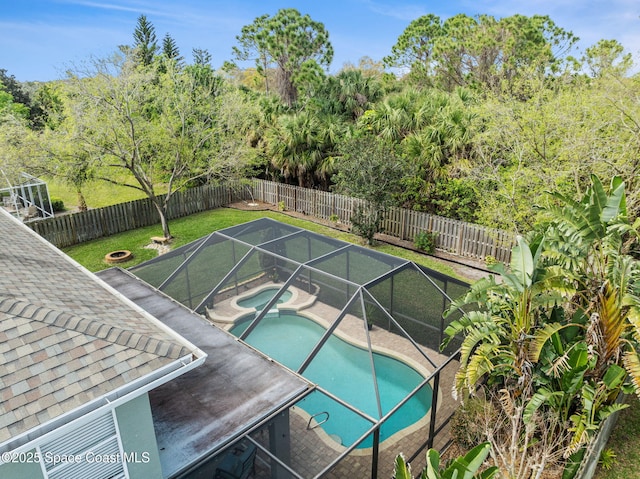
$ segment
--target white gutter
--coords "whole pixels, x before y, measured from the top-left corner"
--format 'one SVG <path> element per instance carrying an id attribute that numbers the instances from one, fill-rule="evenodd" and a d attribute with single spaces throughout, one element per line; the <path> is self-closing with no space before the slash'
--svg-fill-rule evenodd
<path id="1" fill-rule="evenodd" d="M 190 354 L 172 362 L 146 375 L 128 383 L 83 405 L 12 438 L 0 444 L 0 454 L 11 451 L 17 453 L 29 451 L 40 443 L 52 440 L 64 434 L 67 430 L 85 424 L 125 403 L 130 401 L 190 371 L 204 363 L 207 355 L 198 349 L 198 356 Z M 4 462 L 0 460 L 0 466 Z"/>

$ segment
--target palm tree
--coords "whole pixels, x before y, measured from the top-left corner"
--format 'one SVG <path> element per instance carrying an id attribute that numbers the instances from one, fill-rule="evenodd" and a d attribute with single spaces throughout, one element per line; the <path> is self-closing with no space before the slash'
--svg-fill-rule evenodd
<path id="1" fill-rule="evenodd" d="M 473 99 L 466 90 L 459 89 L 453 93 L 448 93 L 432 90 L 421 92 L 411 89 L 407 89 L 400 93 L 389 95 L 362 115 L 358 122 L 361 129 L 369 131 L 383 140 L 399 144 L 402 151 L 410 164 L 414 166 L 411 191 L 409 197 L 417 197 L 426 202 L 431 196 L 435 182 L 444 181 L 450 178 L 450 165 L 456 160 L 463 160 L 469 153 L 476 116 L 468 107 Z"/>
<path id="2" fill-rule="evenodd" d="M 275 127 L 268 132 L 267 139 L 267 153 L 272 159 L 272 165 L 280 170 L 286 179 L 297 180 L 299 186 L 306 187 L 322 186 L 327 188 L 330 176 L 333 172 L 332 161 L 336 154 L 336 144 L 346 133 L 346 126 L 335 117 L 324 115 L 318 115 L 306 110 L 300 112 L 280 116 Z"/>
<path id="3" fill-rule="evenodd" d="M 383 100 L 375 105 L 361 116 L 359 120 L 359 126 L 364 130 L 369 131 L 375 135 L 386 141 L 397 142 L 401 141 L 409 134 L 416 131 L 422 125 L 417 125 L 416 122 L 420 117 L 415 114 L 423 100 L 421 94 L 416 90 L 408 89 L 402 92 L 386 96 Z"/>
<path id="4" fill-rule="evenodd" d="M 330 78 L 328 83 L 329 89 L 329 93 L 328 97 L 334 101 L 336 105 L 335 109 L 337 114 L 343 115 L 349 120 L 354 121 L 361 117 L 364 112 L 368 109 L 370 105 L 379 100 L 384 92 L 381 83 L 377 78 L 364 76 L 360 70 L 346 70 L 339 73 L 334 77 Z"/>

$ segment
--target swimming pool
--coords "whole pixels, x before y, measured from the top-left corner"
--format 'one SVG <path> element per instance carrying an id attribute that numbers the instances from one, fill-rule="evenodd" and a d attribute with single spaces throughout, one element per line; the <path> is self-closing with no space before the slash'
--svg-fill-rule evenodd
<path id="1" fill-rule="evenodd" d="M 374 418 L 379 418 L 378 410 L 368 351 L 332 335 L 303 374 L 307 378 L 356 408 Z M 249 335 L 244 341 L 293 370 L 298 369 L 325 331 L 322 326 L 308 318 L 287 311 L 268 315 Z M 297 405 L 310 415 L 329 412 L 329 420 L 322 424 L 322 428 L 331 436 L 346 446 L 350 446 L 370 427 L 370 423 L 322 393 L 314 392 Z M 392 409 L 425 378 L 405 362 L 374 351 L 374 362 L 383 415 Z M 425 417 L 430 408 L 432 392 L 428 384 L 383 424 L 381 431 L 381 442 Z M 245 331 L 252 318 L 247 318 L 234 326 L 230 332 L 238 337 Z M 358 448 L 372 447 L 372 438 L 367 438 Z M 319 423 L 325 416 L 318 416 Z"/>
<path id="2" fill-rule="evenodd" d="M 261 311 L 279 290 L 279 287 L 269 287 L 249 296 L 244 298 L 238 299 L 237 304 L 242 307 L 247 308 L 254 308 L 258 311 Z M 292 292 L 289 290 L 285 290 L 280 296 L 277 301 L 277 304 L 281 304 L 290 300 L 292 296 Z"/>

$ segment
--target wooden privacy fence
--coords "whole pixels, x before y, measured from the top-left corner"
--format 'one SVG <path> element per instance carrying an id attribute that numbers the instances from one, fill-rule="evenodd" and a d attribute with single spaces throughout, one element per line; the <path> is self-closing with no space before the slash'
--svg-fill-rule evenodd
<path id="1" fill-rule="evenodd" d="M 436 248 L 460 256 L 483 260 L 489 256 L 506 263 L 510 261 L 511 248 L 515 243 L 515 234 L 505 231 L 481 226 L 426 213 L 400 208 L 390 208 L 382 226 L 383 233 L 405 240 L 413 241 L 418 233 L 424 231 L 436 233 Z M 338 219 L 343 223 L 350 223 L 351 215 L 358 204 L 363 204 L 362 200 L 328 192 L 303 188 L 279 183 L 255 179 L 253 183 L 253 191 L 255 199 L 275 205 L 279 204 L 288 210 L 302 213 L 326 220 Z"/>
<path id="2" fill-rule="evenodd" d="M 281 205 L 287 210 L 306 214 L 320 219 L 329 220 L 334 216 L 342 222 L 348 224 L 355 206 L 363 201 L 346 196 L 323 191 L 310 189 L 263 180 L 253 179 L 253 192 L 255 199 L 274 205 Z"/>
<path id="3" fill-rule="evenodd" d="M 309 189 L 263 180 L 254 179 L 248 184 L 234 183 L 218 186 L 202 186 L 174 193 L 169 204 L 168 218 L 172 219 L 224 206 L 237 201 L 253 199 L 274 205 L 281 205 L 287 210 L 301 213 L 324 220 L 337 220 L 348 225 L 356 206 L 365 203 L 361 200 L 329 192 Z M 383 224 L 383 233 L 411 242 L 420 231 L 436 232 L 436 248 L 460 256 L 483 260 L 488 256 L 504 262 L 510 262 L 510 251 L 515 239 L 512 233 L 463 222 L 421 212 L 398 208 L 391 208 Z M 141 227 L 159 223 L 158 213 L 147 198 L 115 205 L 28 223 L 31 228 L 58 247 L 65 247 Z"/>
<path id="4" fill-rule="evenodd" d="M 503 262 L 509 262 L 512 247 L 515 243 L 515 235 L 503 230 L 495 229 L 438 216 L 422 212 L 399 208 L 391 208 L 383 224 L 384 233 L 405 240 L 413 240 L 419 232 L 424 231 L 436 233 L 436 248 L 445 251 L 461 256 L 484 260 L 489 256 Z"/>
<path id="5" fill-rule="evenodd" d="M 58 247 L 67 247 L 87 241 L 159 223 L 159 214 L 148 198 L 132 201 L 43 220 L 27 223 L 31 228 L 50 242 Z M 249 192 L 236 185 L 212 186 L 207 185 L 174 193 L 169 203 L 168 214 L 168 219 L 173 219 L 220 207 L 245 198 L 249 196 Z"/>

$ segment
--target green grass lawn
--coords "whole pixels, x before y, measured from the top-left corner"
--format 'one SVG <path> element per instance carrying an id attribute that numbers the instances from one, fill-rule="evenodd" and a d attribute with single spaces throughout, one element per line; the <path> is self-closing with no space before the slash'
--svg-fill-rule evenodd
<path id="1" fill-rule="evenodd" d="M 172 245 L 174 249 L 215 231 L 256 219 L 266 217 L 355 244 L 362 244 L 361 238 L 352 234 L 327 227 L 313 222 L 291 217 L 282 213 L 270 211 L 244 211 L 228 208 L 221 208 L 170 221 L 170 228 L 173 236 Z M 143 248 L 150 243 L 151 236 L 162 236 L 162 231 L 159 224 L 92 241 L 64 249 L 62 250 L 92 272 L 111 267 L 103 260 L 106 254 L 115 250 L 130 250 L 134 257 L 131 261 L 122 264 L 123 268 L 132 266 L 157 256 L 157 251 Z M 380 245 L 373 249 L 410 260 L 453 277 L 459 277 L 450 266 L 431 257 L 389 245 Z"/>
<path id="2" fill-rule="evenodd" d="M 108 206 L 119 203 L 145 198 L 146 196 L 144 192 L 129 187 L 113 185 L 104 181 L 95 181 L 83 188 L 86 203 L 89 208 L 96 208 Z M 76 211 L 78 204 L 78 198 L 76 192 L 68 186 L 54 179 L 46 179 L 51 199 L 59 199 L 63 201 L 67 211 Z M 135 184 L 132 180 L 130 184 Z"/>
<path id="3" fill-rule="evenodd" d="M 640 401 L 635 396 L 630 399 L 630 406 L 621 412 L 612 434 L 606 447 L 612 449 L 616 455 L 613 467 L 606 471 L 599 466 L 594 476 L 594 479 L 640 479 Z"/>

